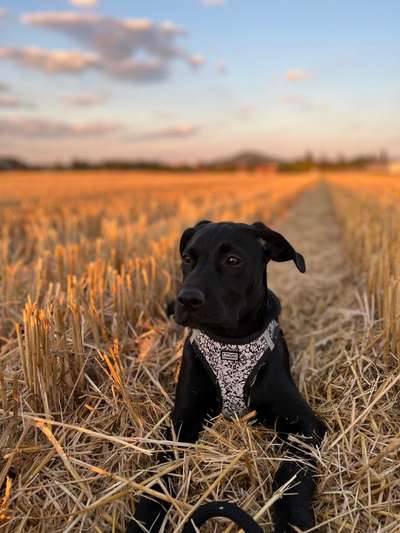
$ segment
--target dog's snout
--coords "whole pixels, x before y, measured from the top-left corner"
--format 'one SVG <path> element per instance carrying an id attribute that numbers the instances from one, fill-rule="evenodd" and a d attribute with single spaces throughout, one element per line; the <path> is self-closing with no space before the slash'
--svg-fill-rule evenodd
<path id="1" fill-rule="evenodd" d="M 186 288 L 188 289 L 182 289 L 179 294 L 177 299 L 180 304 L 185 307 L 192 309 L 196 309 L 204 305 L 205 301 L 205 296 L 202 291 L 196 289 L 192 289 Z"/>

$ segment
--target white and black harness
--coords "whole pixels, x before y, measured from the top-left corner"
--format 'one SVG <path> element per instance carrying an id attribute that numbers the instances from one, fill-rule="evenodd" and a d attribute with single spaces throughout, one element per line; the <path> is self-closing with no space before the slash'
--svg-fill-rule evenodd
<path id="1" fill-rule="evenodd" d="M 195 352 L 218 388 L 222 404 L 222 412 L 224 417 L 230 419 L 242 416 L 249 412 L 250 390 L 254 383 L 261 367 L 265 364 L 269 354 L 274 348 L 277 336 L 280 330 L 277 320 L 271 320 L 263 330 L 254 336 L 232 343 L 232 339 L 223 339 L 219 337 L 211 337 L 199 329 L 195 329 L 190 332 L 189 340 Z"/>

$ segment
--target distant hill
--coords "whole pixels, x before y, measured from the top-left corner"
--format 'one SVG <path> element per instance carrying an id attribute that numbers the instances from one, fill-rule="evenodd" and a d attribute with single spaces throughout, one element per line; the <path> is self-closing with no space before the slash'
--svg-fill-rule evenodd
<path id="1" fill-rule="evenodd" d="M 203 167 L 209 169 L 221 170 L 254 169 L 269 164 L 278 162 L 278 159 L 255 151 L 244 151 L 229 157 L 215 160 L 204 164 Z"/>

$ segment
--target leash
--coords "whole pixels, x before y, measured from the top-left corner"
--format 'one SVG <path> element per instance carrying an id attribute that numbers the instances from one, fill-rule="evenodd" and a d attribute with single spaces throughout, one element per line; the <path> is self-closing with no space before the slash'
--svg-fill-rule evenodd
<path id="1" fill-rule="evenodd" d="M 235 504 L 227 501 L 217 501 L 207 503 L 199 507 L 193 514 L 184 527 L 182 533 L 196 533 L 197 529 L 211 518 L 221 517 L 228 518 L 247 533 L 263 533 L 263 529 L 254 521 L 254 519 L 243 510 Z"/>

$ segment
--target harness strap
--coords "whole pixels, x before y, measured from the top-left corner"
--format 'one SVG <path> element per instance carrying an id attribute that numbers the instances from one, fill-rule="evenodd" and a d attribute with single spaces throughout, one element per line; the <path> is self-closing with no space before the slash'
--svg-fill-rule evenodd
<path id="1" fill-rule="evenodd" d="M 278 324 L 275 320 L 272 320 L 265 329 L 259 338 L 264 338 L 267 343 L 268 347 L 271 351 L 274 349 L 275 344 L 273 340 Z M 190 332 L 189 340 L 192 345 L 196 340 L 201 334 L 206 335 L 198 329 L 192 329 Z M 231 344 L 235 345 L 235 343 L 230 343 L 227 339 L 226 344 Z"/>
<path id="2" fill-rule="evenodd" d="M 195 341 L 199 334 L 200 333 L 198 329 L 194 329 L 190 331 L 192 332 L 191 333 L 189 339 L 189 340 L 192 345 L 194 341 Z"/>

